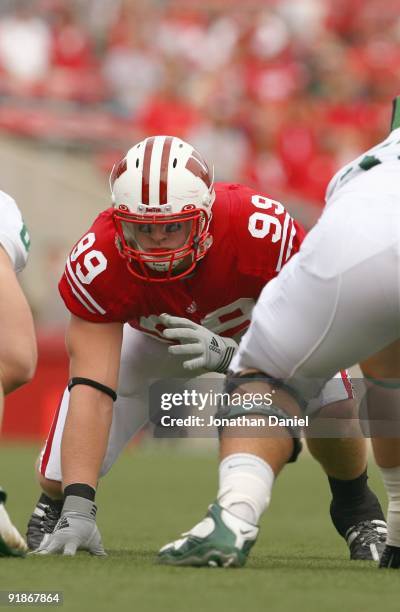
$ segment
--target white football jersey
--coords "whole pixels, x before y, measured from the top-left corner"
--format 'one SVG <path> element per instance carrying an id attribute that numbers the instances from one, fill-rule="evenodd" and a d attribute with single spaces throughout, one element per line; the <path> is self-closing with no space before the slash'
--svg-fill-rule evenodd
<path id="1" fill-rule="evenodd" d="M 0 244 L 8 254 L 13 264 L 16 273 L 20 272 L 25 266 L 28 256 L 30 244 L 29 234 L 23 220 L 19 209 L 14 199 L 0 190 Z"/>
<path id="2" fill-rule="evenodd" d="M 400 127 L 391 132 L 389 136 L 382 142 L 362 154 L 354 160 L 343 167 L 337 172 L 331 180 L 327 188 L 325 199 L 327 203 L 340 189 L 354 179 L 357 178 L 370 169 L 375 168 L 386 162 L 400 161 Z"/>

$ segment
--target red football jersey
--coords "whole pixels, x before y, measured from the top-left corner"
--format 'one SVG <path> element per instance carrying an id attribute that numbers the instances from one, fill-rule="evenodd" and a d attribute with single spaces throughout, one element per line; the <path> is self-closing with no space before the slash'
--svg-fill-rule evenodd
<path id="1" fill-rule="evenodd" d="M 249 325 L 253 307 L 264 285 L 277 275 L 280 269 L 293 254 L 297 252 L 305 234 L 303 229 L 289 214 L 281 204 L 242 185 L 217 183 L 215 187 L 216 193 L 210 230 L 214 242 L 204 258 L 198 264 L 190 277 L 167 283 L 152 283 L 137 279 L 128 271 L 125 260 L 119 254 L 111 207 L 101 213 L 88 231 L 75 246 L 68 258 L 64 274 L 59 285 L 61 295 L 68 309 L 77 316 L 92 322 L 127 322 L 135 328 L 165 341 L 161 333 L 164 328 L 159 321 L 159 315 L 163 313 L 190 319 L 223 336 L 239 337 Z"/>

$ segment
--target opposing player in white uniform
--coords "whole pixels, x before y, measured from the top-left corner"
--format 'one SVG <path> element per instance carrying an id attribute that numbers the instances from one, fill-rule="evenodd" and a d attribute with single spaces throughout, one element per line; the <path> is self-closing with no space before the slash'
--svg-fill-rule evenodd
<path id="1" fill-rule="evenodd" d="M 39 463 L 39 477 L 43 492 L 28 525 L 28 546 L 45 554 L 59 552 L 73 555 L 78 548 L 102 555 L 103 550 L 94 519 L 95 512 L 94 498 L 99 477 L 109 470 L 147 412 L 149 386 L 152 380 L 193 376 L 206 372 L 225 372 L 237 346 L 235 342 L 249 325 L 253 306 L 266 282 L 274 278 L 284 264 L 299 248 L 304 232 L 281 204 L 243 185 L 220 183 L 214 185 L 207 163 L 189 144 L 169 135 L 148 138 L 134 146 L 116 166 L 111 176 L 113 206 L 102 212 L 72 250 L 59 286 L 62 297 L 71 314 L 67 343 L 71 359 L 71 380 L 60 404 Z M 353 559 L 372 559 L 372 551 L 365 538 L 374 544 L 374 553 L 382 543 L 383 515 L 379 502 L 367 485 L 365 440 L 347 438 L 347 440 L 310 440 L 310 447 L 327 472 L 333 496 L 331 515 L 336 528 L 347 539 Z M 318 408 L 329 406 L 341 416 L 353 414 L 356 408 L 347 375 L 343 373 L 326 385 L 318 401 Z M 300 449 L 298 444 L 289 458 L 294 461 Z"/>
<path id="2" fill-rule="evenodd" d="M 359 362 L 368 384 L 368 405 L 370 417 L 381 420 L 378 431 L 373 420 L 370 424 L 376 461 L 380 467 L 389 500 L 387 542 L 379 567 L 400 567 L 400 204 L 400 107 L 398 98 L 394 105 L 392 131 L 387 139 L 355 160 L 337 173 L 328 187 L 326 207 L 319 221 L 303 242 L 300 249 L 278 276 L 265 287 L 254 310 L 251 324 L 231 364 L 230 391 L 253 393 L 276 390 L 273 406 L 252 411 L 263 414 L 272 434 L 270 416 L 280 414 L 282 418 L 281 434 L 300 411 L 339 367 L 347 367 Z M 275 456 L 267 455 L 262 445 L 251 439 L 230 439 L 228 426 L 222 435 L 221 452 L 223 461 L 220 488 L 225 492 L 212 512 L 186 536 L 162 549 L 160 555 L 162 561 L 175 564 L 237 564 L 244 561 L 257 536 L 259 519 L 270 498 L 272 482 L 270 465 L 282 467 L 293 448 L 293 429 L 286 429 L 286 444 L 277 445 Z M 228 419 L 244 412 L 237 409 L 236 414 L 225 414 Z"/>
<path id="3" fill-rule="evenodd" d="M 0 351 L 0 425 L 3 409 L 4 395 L 12 391 L 27 382 L 33 375 L 36 364 L 36 341 L 32 316 L 27 302 L 16 276 L 25 266 L 29 248 L 29 236 L 16 203 L 10 196 L 0 191 Z M 0 488 L 0 556 L 20 556 L 26 549 L 25 542 L 12 523 L 5 509 L 6 493 Z"/>

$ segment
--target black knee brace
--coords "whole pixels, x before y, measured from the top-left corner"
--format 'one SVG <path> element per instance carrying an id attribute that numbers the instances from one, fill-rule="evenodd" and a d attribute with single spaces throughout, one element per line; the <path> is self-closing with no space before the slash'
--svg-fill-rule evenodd
<path id="1" fill-rule="evenodd" d="M 378 379 L 374 378 L 364 375 L 364 377 L 367 381 L 376 386 L 379 387 L 387 389 L 392 390 L 400 389 L 400 379 L 398 378 L 384 379 Z"/>
<path id="2" fill-rule="evenodd" d="M 242 406 L 220 405 L 216 414 L 216 418 L 234 419 L 241 416 L 251 416 L 256 415 L 269 417 L 272 416 L 283 419 L 293 419 L 293 417 L 280 408 L 271 404 L 245 408 Z M 231 394 L 240 386 L 244 383 L 262 379 L 277 388 L 281 388 L 288 392 L 302 408 L 304 403 L 295 391 L 281 380 L 273 378 L 261 372 L 255 372 L 241 376 L 235 373 L 229 372 L 225 380 L 225 385 L 224 392 Z M 301 436 L 301 428 L 289 424 L 284 425 L 288 430 L 293 440 L 293 452 L 287 463 L 295 462 L 302 449 Z M 219 427 L 219 434 L 221 435 L 224 426 Z"/>
<path id="3" fill-rule="evenodd" d="M 260 371 L 250 373 L 243 375 L 228 370 L 225 380 L 224 387 L 224 392 L 231 394 L 240 386 L 248 382 L 252 382 L 255 380 L 261 380 L 271 385 L 276 389 L 282 389 L 292 396 L 294 400 L 298 403 L 302 411 L 307 407 L 307 404 L 296 390 L 281 379 L 274 378 Z"/>

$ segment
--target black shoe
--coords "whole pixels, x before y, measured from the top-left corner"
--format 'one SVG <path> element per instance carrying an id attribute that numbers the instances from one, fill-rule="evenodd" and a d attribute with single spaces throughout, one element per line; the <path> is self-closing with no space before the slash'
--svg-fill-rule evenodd
<path id="1" fill-rule="evenodd" d="M 63 504 L 62 500 L 53 500 L 46 495 L 42 493 L 28 523 L 26 537 L 29 550 L 35 550 L 39 547 L 46 535 L 52 533 L 60 517 Z"/>
<path id="2" fill-rule="evenodd" d="M 387 568 L 396 569 L 400 568 L 400 547 L 390 546 L 392 545 L 386 545 L 382 554 L 379 566 L 379 568 Z"/>
<path id="3" fill-rule="evenodd" d="M 387 526 L 384 520 L 367 520 L 361 522 L 347 530 L 345 537 L 350 550 L 350 559 L 355 560 L 368 560 L 379 561 L 384 551 L 387 534 Z"/>

